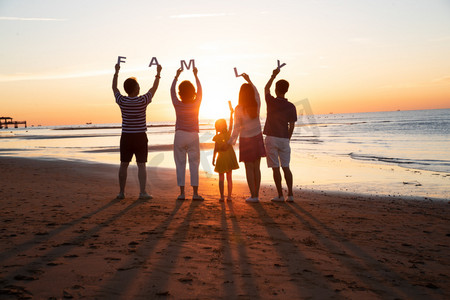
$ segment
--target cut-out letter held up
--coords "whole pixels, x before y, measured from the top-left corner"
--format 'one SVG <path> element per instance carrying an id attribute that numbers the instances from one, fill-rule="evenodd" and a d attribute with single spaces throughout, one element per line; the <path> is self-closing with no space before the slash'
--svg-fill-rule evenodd
<path id="1" fill-rule="evenodd" d="M 194 69 L 195 67 L 195 63 L 194 59 L 192 59 L 189 61 L 189 65 L 188 63 L 187 65 L 185 60 L 181 60 L 181 69 L 184 70 L 184 65 L 188 71 L 189 70 L 191 66 L 191 64 Z"/>
<path id="2" fill-rule="evenodd" d="M 280 66 L 280 60 L 277 60 L 277 69 L 280 69 L 286 65 L 286 63 L 282 63 Z"/>
<path id="3" fill-rule="evenodd" d="M 120 63 L 123 63 L 121 62 L 125 63 L 125 61 L 126 57 L 122 56 L 118 56 L 118 61 L 117 62 L 120 66 Z"/>
<path id="4" fill-rule="evenodd" d="M 236 78 L 237 77 L 242 76 L 242 74 L 238 74 L 237 68 L 235 66 L 234 70 Z"/>
<path id="5" fill-rule="evenodd" d="M 233 107 L 231 101 L 228 101 L 228 103 L 230 111 L 233 111 Z"/>
<path id="6" fill-rule="evenodd" d="M 153 66 L 154 65 L 158 66 L 159 64 L 159 63 L 156 57 L 152 57 L 151 61 L 149 65 L 149 67 Z"/>

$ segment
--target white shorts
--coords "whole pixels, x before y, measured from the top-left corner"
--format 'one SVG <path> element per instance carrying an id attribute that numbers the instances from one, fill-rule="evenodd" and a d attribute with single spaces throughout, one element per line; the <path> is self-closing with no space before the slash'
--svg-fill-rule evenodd
<path id="1" fill-rule="evenodd" d="M 269 168 L 276 168 L 280 167 L 280 162 L 282 168 L 289 167 L 291 150 L 290 145 L 290 140 L 287 138 L 282 138 L 271 136 L 265 136 L 265 146 L 266 150 L 267 164 Z"/>

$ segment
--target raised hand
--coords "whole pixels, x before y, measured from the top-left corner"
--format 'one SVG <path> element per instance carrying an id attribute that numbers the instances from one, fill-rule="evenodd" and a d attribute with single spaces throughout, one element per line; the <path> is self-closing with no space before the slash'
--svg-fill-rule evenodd
<path id="1" fill-rule="evenodd" d="M 177 79 L 183 70 L 182 68 L 179 68 L 176 73 L 176 77 Z"/>
<path id="2" fill-rule="evenodd" d="M 228 105 L 230 109 L 230 113 L 233 114 L 234 113 L 234 109 L 232 104 L 231 106 L 231 101 L 228 101 Z"/>
<path id="3" fill-rule="evenodd" d="M 249 75 L 245 73 L 243 73 L 242 76 L 246 81 L 250 83 L 251 81 Z"/>
<path id="4" fill-rule="evenodd" d="M 275 77 L 280 73 L 281 69 L 279 68 L 277 68 L 273 70 L 272 76 Z"/>

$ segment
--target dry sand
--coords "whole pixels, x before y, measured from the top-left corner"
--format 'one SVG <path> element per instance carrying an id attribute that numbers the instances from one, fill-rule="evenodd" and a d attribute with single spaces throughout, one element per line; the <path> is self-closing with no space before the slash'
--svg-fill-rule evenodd
<path id="1" fill-rule="evenodd" d="M 176 201 L 177 190 L 174 170 L 149 169 L 148 186 L 155 199 L 147 201 L 137 200 L 138 186 L 135 166 L 129 169 L 126 200 L 113 200 L 118 191 L 116 166 L 75 162 L 50 161 L 0 157 L 0 253 L 0 299 L 59 299 L 63 298 L 110 299 L 306 299 L 450 299 L 450 203 L 441 201 L 417 201 L 394 198 L 370 198 L 356 195 L 295 191 L 296 203 L 272 203 L 268 200 L 276 193 L 273 187 L 262 187 L 262 202 L 257 204 L 245 203 L 248 191 L 245 183 L 235 182 L 234 202 L 218 202 L 218 182 L 216 178 L 201 177 L 200 193 L 207 199 L 202 202 Z"/>

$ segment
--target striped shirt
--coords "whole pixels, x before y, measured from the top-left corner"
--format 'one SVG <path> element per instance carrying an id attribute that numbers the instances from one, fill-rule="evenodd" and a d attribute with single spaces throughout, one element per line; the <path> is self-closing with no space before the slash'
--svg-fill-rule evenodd
<path id="1" fill-rule="evenodd" d="M 152 94 L 149 92 L 141 96 L 135 97 L 122 96 L 119 91 L 115 93 L 116 102 L 119 106 L 121 110 L 122 120 L 122 133 L 141 133 L 147 131 L 146 116 L 146 111 L 147 105 L 151 103 L 152 98 Z"/>

